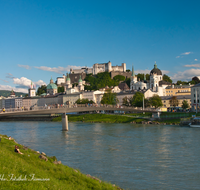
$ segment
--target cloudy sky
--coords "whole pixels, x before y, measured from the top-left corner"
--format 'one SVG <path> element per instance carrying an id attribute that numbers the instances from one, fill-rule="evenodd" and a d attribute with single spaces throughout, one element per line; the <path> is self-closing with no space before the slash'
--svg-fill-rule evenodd
<path id="1" fill-rule="evenodd" d="M 0 90 L 12 90 L 26 92 L 32 80 L 38 86 L 49 83 L 51 75 L 54 81 L 63 74 L 66 74 L 72 68 L 90 67 L 95 63 L 103 63 L 111 61 L 113 65 L 121 65 L 124 61 L 127 65 L 127 69 L 131 69 L 134 64 L 135 71 L 148 73 L 153 67 L 155 61 L 160 69 L 172 78 L 175 83 L 178 80 L 190 80 L 194 76 L 200 76 L 200 13 L 199 9 L 200 5 L 200 1 L 194 0 L 189 1 L 183 0 L 169 1 L 151 0 L 136 1 L 134 0 L 83 0 L 78 0 L 74 1 L 68 0 L 50 0 L 46 1 L 42 0 L 0 0 L 0 63 L 1 67 L 0 72 Z"/>

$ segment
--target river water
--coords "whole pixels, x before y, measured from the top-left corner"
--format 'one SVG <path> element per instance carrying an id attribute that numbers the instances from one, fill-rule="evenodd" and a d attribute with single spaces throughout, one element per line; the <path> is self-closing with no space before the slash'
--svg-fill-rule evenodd
<path id="1" fill-rule="evenodd" d="M 45 152 L 48 156 L 55 156 L 65 164 L 71 167 L 79 169 L 83 173 L 92 175 L 104 180 L 120 186 L 125 189 L 200 189 L 200 128 L 193 128 L 176 126 L 121 124 L 73 123 L 69 123 L 69 131 L 65 132 L 61 131 L 61 122 L 0 122 L 0 134 L 5 134 L 14 137 L 18 143 L 28 146 L 33 149 L 41 152 Z"/>

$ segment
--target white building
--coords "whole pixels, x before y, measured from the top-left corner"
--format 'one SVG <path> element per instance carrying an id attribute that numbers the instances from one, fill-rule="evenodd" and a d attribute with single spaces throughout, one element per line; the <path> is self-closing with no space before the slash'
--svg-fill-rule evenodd
<path id="1" fill-rule="evenodd" d="M 194 112 L 197 108 L 199 111 L 200 105 L 200 101 L 199 103 L 200 99 L 200 83 L 197 84 L 191 87 L 191 108 Z"/>

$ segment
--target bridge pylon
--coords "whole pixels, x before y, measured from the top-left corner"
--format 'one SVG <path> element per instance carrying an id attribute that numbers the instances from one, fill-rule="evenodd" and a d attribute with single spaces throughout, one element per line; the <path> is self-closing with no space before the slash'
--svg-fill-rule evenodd
<path id="1" fill-rule="evenodd" d="M 68 117 L 65 112 L 64 114 L 63 112 L 62 119 L 62 131 L 68 131 Z"/>

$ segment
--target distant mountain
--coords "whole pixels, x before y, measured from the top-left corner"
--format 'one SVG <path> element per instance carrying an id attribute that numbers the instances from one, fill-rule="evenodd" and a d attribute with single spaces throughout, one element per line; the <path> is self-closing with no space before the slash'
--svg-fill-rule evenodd
<path id="1" fill-rule="evenodd" d="M 8 97 L 11 93 L 11 91 L 5 90 L 0 90 L 0 96 Z M 20 97 L 21 94 L 23 98 L 26 94 L 27 93 L 15 92 L 15 95 L 16 97 Z"/>

